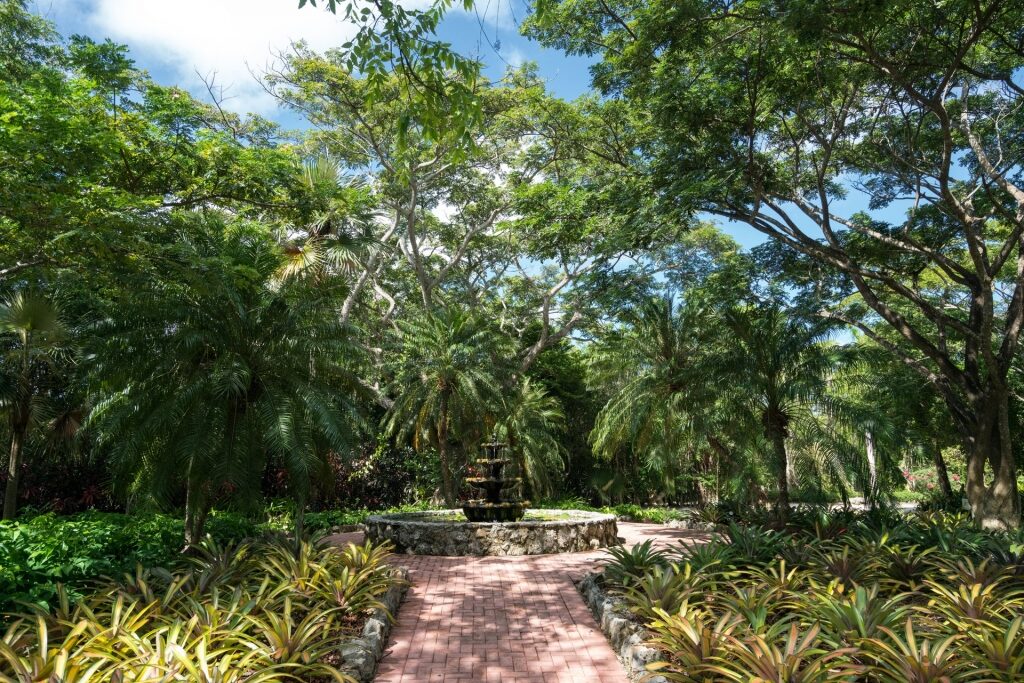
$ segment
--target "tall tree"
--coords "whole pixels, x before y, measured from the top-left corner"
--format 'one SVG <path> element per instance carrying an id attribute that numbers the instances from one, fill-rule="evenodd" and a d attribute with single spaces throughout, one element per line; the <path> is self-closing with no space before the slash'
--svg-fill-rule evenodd
<path id="1" fill-rule="evenodd" d="M 1007 377 L 1018 350 L 1024 315 L 1024 198 L 1020 70 L 1024 63 L 1019 33 L 1024 13 L 1019 3 L 999 0 L 985 2 L 910 0 L 883 3 L 675 2 L 634 3 L 599 0 L 539 0 L 528 29 L 547 44 L 603 58 L 594 70 L 596 84 L 608 95 L 622 97 L 649 114 L 649 139 L 644 163 L 668 209 L 688 215 L 701 211 L 748 224 L 795 251 L 842 274 L 855 306 L 835 306 L 830 313 L 874 338 L 931 383 L 942 396 L 968 454 L 967 492 L 975 519 L 985 527 L 1017 527 L 1020 521 Z M 877 335 L 873 323 L 882 320 L 896 333 L 891 337 Z"/>
<path id="2" fill-rule="evenodd" d="M 630 155 L 633 136 L 628 113 L 590 99 L 570 104 L 549 96 L 533 67 L 511 70 L 499 81 L 475 86 L 480 115 L 473 128 L 473 144 L 467 147 L 460 136 L 429 135 L 421 125 L 406 126 L 417 105 L 406 95 L 402 74 L 390 72 L 375 80 L 354 72 L 343 51 L 318 54 L 298 44 L 267 77 L 267 86 L 284 104 L 307 118 L 313 127 L 301 142 L 309 149 L 326 150 L 353 173 L 371 176 L 382 219 L 371 225 L 373 237 L 381 245 L 356 270 L 342 316 L 348 318 L 359 300 L 386 322 L 444 305 L 443 293 L 456 292 L 467 305 L 497 310 L 502 330 L 521 339 L 520 371 L 525 373 L 541 353 L 600 316 L 600 302 L 644 273 L 637 255 L 654 241 L 653 230 L 633 230 L 617 205 L 643 196 L 617 178 L 626 166 L 601 160 Z"/>
<path id="3" fill-rule="evenodd" d="M 266 227 L 238 221 L 225 226 L 216 216 L 180 222 L 179 241 L 171 247 L 161 270 L 140 283 L 139 289 L 115 302 L 95 330 L 93 375 L 99 399 L 89 420 L 100 436 L 100 446 L 111 450 L 121 485 L 166 505 L 185 490 L 186 544 L 191 546 L 201 538 L 207 513 L 220 496 L 258 496 L 262 472 L 270 461 L 280 462 L 288 473 L 289 485 L 301 511 L 313 485 L 324 474 L 327 451 L 349 446 L 359 417 L 351 399 L 359 393 L 351 368 L 357 352 L 335 312 L 343 293 L 335 284 L 321 283 L 311 288 L 305 279 L 278 279 L 285 258 Z"/>
<path id="4" fill-rule="evenodd" d="M 46 22 L 28 12 L 21 0 L 0 1 L 0 41 L 4 54 L 0 70 L 0 101 L 4 102 L 0 132 L 0 287 L 8 289 L 28 283 L 40 287 L 67 274 L 72 286 L 83 270 L 89 272 L 93 292 L 100 292 L 118 273 L 154 256 L 168 239 L 165 218 L 171 211 L 229 206 L 238 213 L 272 210 L 290 201 L 283 191 L 298 184 L 294 150 L 274 144 L 274 125 L 256 117 L 244 119 L 198 102 L 179 88 L 158 86 L 134 66 L 125 47 L 107 41 L 98 43 L 77 35 L 63 42 Z"/>
<path id="5" fill-rule="evenodd" d="M 548 497 L 554 493 L 556 476 L 564 470 L 564 447 L 558 438 L 565 430 L 565 415 L 559 401 L 540 384 L 528 377 L 523 379 L 513 388 L 504 390 L 501 412 L 494 431 L 496 438 L 507 442 L 512 456 L 516 459 L 520 474 L 523 479 L 524 495 L 528 498 L 539 495 Z"/>
<path id="6" fill-rule="evenodd" d="M 828 377 L 837 360 L 826 341 L 831 323 L 802 317 L 775 304 L 749 305 L 734 308 L 727 313 L 725 320 L 734 342 L 726 353 L 724 380 L 736 383 L 738 391 L 744 397 L 750 411 L 761 428 L 769 449 L 771 469 L 775 474 L 777 490 L 776 510 L 785 517 L 790 501 L 789 489 L 791 465 L 786 445 L 800 412 L 810 410 L 825 398 Z"/>
<path id="7" fill-rule="evenodd" d="M 667 494 L 673 496 L 676 477 L 690 469 L 688 461 L 699 460 L 710 450 L 716 458 L 728 453 L 719 417 L 725 415 L 723 396 L 729 394 L 716 379 L 720 371 L 716 355 L 720 341 L 721 321 L 707 302 L 695 294 L 677 303 L 670 298 L 652 298 L 624 316 L 624 329 L 608 332 L 594 355 L 592 382 L 609 390 L 610 398 L 597 416 L 591 440 L 596 453 L 609 461 L 626 449 L 645 466 L 657 472 Z"/>

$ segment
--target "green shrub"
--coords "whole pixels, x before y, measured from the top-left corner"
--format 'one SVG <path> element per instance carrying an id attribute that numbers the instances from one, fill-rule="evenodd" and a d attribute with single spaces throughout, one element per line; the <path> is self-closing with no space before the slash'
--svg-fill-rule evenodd
<path id="1" fill-rule="evenodd" d="M 602 508 L 602 511 L 614 514 L 622 521 L 642 522 L 663 524 L 672 521 L 681 521 L 689 518 L 689 512 L 673 508 L 653 507 L 644 507 L 632 504 L 623 504 L 615 506 Z"/>
<path id="2" fill-rule="evenodd" d="M 362 523 L 366 517 L 372 514 L 400 513 L 417 512 L 435 509 L 428 503 L 411 504 L 394 507 L 383 510 L 345 509 L 331 510 L 307 513 L 304 519 L 305 528 L 312 533 L 329 531 L 335 528 L 356 525 Z"/>
<path id="3" fill-rule="evenodd" d="M 174 565 L 180 560 L 183 532 L 183 521 L 167 515 L 127 515 L 116 513 L 86 512 L 63 518 L 51 513 L 0 523 L 0 612 L 8 613 L 21 601 L 49 605 L 57 598 L 57 584 L 64 584 L 74 599 L 93 581 L 104 576 L 115 576 L 131 570 L 138 564 L 149 567 Z M 219 513 L 211 515 L 207 530 L 211 537 L 220 541 L 250 537 L 258 532 L 257 526 L 234 515 Z"/>
<path id="4" fill-rule="evenodd" d="M 630 503 L 623 503 L 618 505 L 597 507 L 592 505 L 580 498 L 570 498 L 544 501 L 537 503 L 535 507 L 542 509 L 571 509 L 602 512 L 616 515 L 621 521 L 653 523 L 664 523 L 687 520 L 691 517 L 690 511 L 676 508 L 643 506 Z"/>

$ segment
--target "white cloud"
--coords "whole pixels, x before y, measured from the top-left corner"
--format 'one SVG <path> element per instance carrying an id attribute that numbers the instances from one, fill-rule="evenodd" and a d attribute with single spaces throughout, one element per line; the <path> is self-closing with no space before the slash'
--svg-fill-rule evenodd
<path id="1" fill-rule="evenodd" d="M 326 0 L 316 3 L 321 6 L 298 9 L 298 0 L 32 0 L 35 11 L 59 23 L 64 33 L 85 33 L 97 39 L 109 38 L 128 45 L 131 55 L 141 67 L 160 73 L 160 82 L 168 84 L 168 79 L 202 97 L 208 96 L 201 77 L 215 74 L 217 85 L 225 88 L 229 100 L 223 104 L 234 111 L 272 114 L 276 105 L 274 99 L 265 93 L 252 75 L 262 73 L 273 60 L 273 54 L 287 48 L 294 41 L 303 40 L 318 51 L 340 45 L 353 35 L 354 27 L 326 11 Z M 475 7 L 467 14 L 460 3 L 454 3 L 452 11 L 468 19 L 475 15 L 486 28 L 484 32 L 490 39 L 514 26 L 509 3 L 497 2 Z M 503 51 L 504 58 L 515 67 L 525 59 L 520 50 L 513 48 Z M 433 0 L 398 0 L 407 9 L 422 9 L 430 6 Z"/>
<path id="2" fill-rule="evenodd" d="M 442 200 L 432 209 L 433 215 L 439 220 L 446 223 L 458 214 L 458 208 L 446 201 Z"/>
<path id="3" fill-rule="evenodd" d="M 217 84 L 226 88 L 226 106 L 236 111 L 271 112 L 276 104 L 254 79 L 251 72 L 261 73 L 272 60 L 272 55 L 300 39 L 319 50 L 339 45 L 353 35 L 353 28 L 321 8 L 306 7 L 299 11 L 297 0 L 92 0 L 50 0 L 52 9 L 39 8 L 53 19 L 56 12 L 72 13 L 91 36 L 110 38 L 127 44 L 139 64 L 153 71 L 159 65 L 169 70 L 178 83 L 198 94 L 206 94 L 200 75 L 216 74 Z"/>
<path id="4" fill-rule="evenodd" d="M 513 47 L 503 51 L 503 57 L 506 64 L 513 68 L 520 68 L 528 59 L 522 50 Z"/>

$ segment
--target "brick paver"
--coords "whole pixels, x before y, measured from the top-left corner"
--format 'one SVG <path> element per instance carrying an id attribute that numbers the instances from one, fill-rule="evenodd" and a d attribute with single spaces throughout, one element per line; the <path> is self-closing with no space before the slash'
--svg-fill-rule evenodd
<path id="1" fill-rule="evenodd" d="M 375 681 L 382 683 L 475 682 L 528 683 L 627 683 L 625 673 L 573 584 L 601 559 L 603 552 L 516 557 L 477 557 L 395 556 L 395 562 L 409 568 L 412 585 L 401 610 Z M 703 535 L 656 525 L 619 523 L 619 534 L 630 544 L 653 538 L 660 544 L 703 539 Z M 344 535 L 338 541 L 359 540 L 356 536 Z"/>

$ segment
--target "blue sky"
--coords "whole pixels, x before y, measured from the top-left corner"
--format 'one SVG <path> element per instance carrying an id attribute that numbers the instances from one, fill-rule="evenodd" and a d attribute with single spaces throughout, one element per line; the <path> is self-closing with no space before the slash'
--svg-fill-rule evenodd
<path id="1" fill-rule="evenodd" d="M 62 35 L 85 34 L 99 41 L 108 38 L 127 45 L 138 66 L 147 70 L 158 83 L 185 87 L 201 98 L 207 96 L 202 77 L 211 77 L 227 90 L 227 106 L 239 112 L 256 112 L 289 126 L 296 125 L 259 86 L 252 74 L 264 71 L 276 52 L 287 47 L 291 41 L 304 40 L 317 50 L 339 45 L 351 35 L 352 28 L 322 9 L 297 9 L 298 0 L 29 0 L 34 11 L 54 22 Z M 459 52 L 480 57 L 491 77 L 499 77 L 508 66 L 534 61 L 552 93 L 570 100 L 589 90 L 589 61 L 544 48 L 520 35 L 517 27 L 529 7 L 524 0 L 480 0 L 472 13 L 454 9 L 442 23 L 439 37 L 453 44 Z M 724 228 L 746 248 L 762 242 L 763 235 L 744 225 L 729 225 Z M 406 0 L 405 6 L 424 6 L 430 0 Z"/>
<path id="2" fill-rule="evenodd" d="M 273 100 L 262 95 L 249 70 L 259 72 L 273 57 L 273 51 L 287 47 L 290 41 L 303 39 L 319 50 L 342 43 L 351 33 L 351 27 L 319 8 L 297 9 L 298 0 L 43 0 L 30 0 L 33 10 L 54 22 L 63 35 L 84 34 L 99 40 L 106 38 L 128 45 L 138 64 L 149 71 L 158 82 L 179 84 L 201 94 L 203 87 L 198 75 L 216 72 L 224 85 L 230 85 L 235 98 L 234 108 L 273 115 Z M 509 64 L 517 65 L 527 60 L 537 62 L 552 91 L 570 100 L 586 91 L 589 85 L 588 61 L 546 49 L 519 35 L 518 25 L 528 9 L 524 0 L 484 0 L 471 12 L 452 10 L 441 27 L 440 38 L 452 43 L 461 53 L 480 57 L 487 66 L 488 74 L 498 78 Z M 408 0 L 402 4 L 413 7 L 426 5 L 428 0 Z"/>

